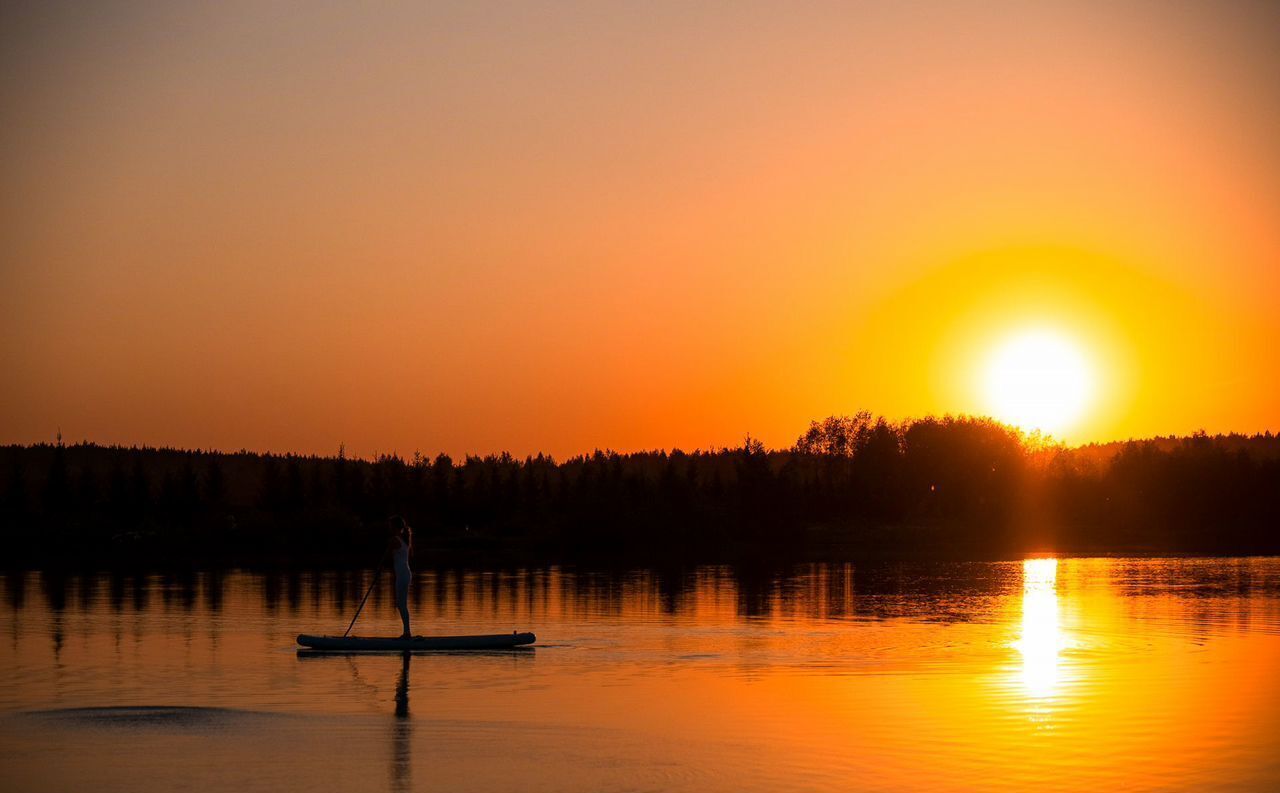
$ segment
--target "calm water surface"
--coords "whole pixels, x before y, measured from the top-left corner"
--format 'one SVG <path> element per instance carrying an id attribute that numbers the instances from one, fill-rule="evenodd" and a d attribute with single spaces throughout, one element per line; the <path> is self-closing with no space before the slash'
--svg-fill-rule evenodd
<path id="1" fill-rule="evenodd" d="M 370 574 L 131 576 L 66 577 L 34 573 L 6 577 L 0 631 L 0 790 L 173 791 L 198 783 L 202 790 L 595 790 L 1280 789 L 1280 559 L 1052 560 L 952 565 L 821 565 L 774 571 L 710 567 L 690 571 L 595 574 L 548 569 L 483 572 L 419 572 L 413 596 L 417 633 L 536 631 L 540 644 L 533 650 L 494 653 L 299 657 L 292 638 L 299 632 L 342 633 Z M 356 633 L 398 633 L 387 587 L 380 587 Z"/>

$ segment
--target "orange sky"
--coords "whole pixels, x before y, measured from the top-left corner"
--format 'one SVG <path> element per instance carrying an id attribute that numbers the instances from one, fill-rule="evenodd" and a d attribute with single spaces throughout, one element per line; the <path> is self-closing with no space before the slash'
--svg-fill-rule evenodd
<path id="1" fill-rule="evenodd" d="M 58 426 L 69 440 L 314 452 L 516 452 L 704 446 L 738 441 L 748 430 L 770 445 L 789 445 L 812 418 L 866 408 L 897 418 L 931 412 L 983 412 L 972 379 L 990 347 L 1021 327 L 1048 323 L 1077 341 L 1098 370 L 1097 398 L 1068 441 L 1180 432 L 1280 429 L 1280 79 L 1280 8 L 1271 3 L 974 3 L 407 5 L 400 9 L 258 3 L 6 7 L 0 24 L 0 317 L 0 443 L 51 440 Z"/>

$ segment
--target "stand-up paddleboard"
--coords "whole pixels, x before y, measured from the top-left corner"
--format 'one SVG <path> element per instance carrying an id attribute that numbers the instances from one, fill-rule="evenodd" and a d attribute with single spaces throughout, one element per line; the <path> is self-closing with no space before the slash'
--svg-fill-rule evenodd
<path id="1" fill-rule="evenodd" d="M 531 645 L 536 641 L 536 636 L 530 632 L 506 634 L 455 636 L 416 636 L 407 639 L 395 637 L 324 636 L 298 635 L 297 644 L 313 650 L 343 652 L 427 651 L 438 650 L 488 650 L 512 648 Z"/>

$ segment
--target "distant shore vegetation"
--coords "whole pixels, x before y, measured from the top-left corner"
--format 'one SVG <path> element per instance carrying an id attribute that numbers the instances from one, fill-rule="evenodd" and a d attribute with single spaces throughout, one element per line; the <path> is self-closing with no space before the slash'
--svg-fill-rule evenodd
<path id="1" fill-rule="evenodd" d="M 769 449 L 748 436 L 739 446 L 694 451 L 596 452 L 559 461 L 541 454 L 520 459 L 510 455 L 350 458 L 340 449 L 331 457 L 53 443 L 0 447 L 0 524 L 9 565 L 87 564 L 304 565 L 372 566 L 381 550 L 386 516 L 402 514 L 415 529 L 420 552 L 437 561 L 467 563 L 730 561 L 741 558 L 991 558 L 1029 553 L 1272 553 L 1280 551 L 1280 435 L 1190 435 L 1069 448 L 980 417 L 932 417 L 895 423 L 865 412 L 815 421 L 789 449 Z"/>

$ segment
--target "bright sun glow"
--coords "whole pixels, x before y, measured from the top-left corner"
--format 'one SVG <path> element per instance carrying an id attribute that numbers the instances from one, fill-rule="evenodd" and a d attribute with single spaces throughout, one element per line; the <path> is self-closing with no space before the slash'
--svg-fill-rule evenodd
<path id="1" fill-rule="evenodd" d="M 1070 339 L 1054 331 L 1035 330 L 1021 333 L 1006 340 L 993 351 L 985 368 L 984 384 L 988 408 L 996 419 L 1026 429 L 1058 434 L 1075 426 L 1092 399 L 1094 387 L 1093 371 L 1081 349 Z"/>

